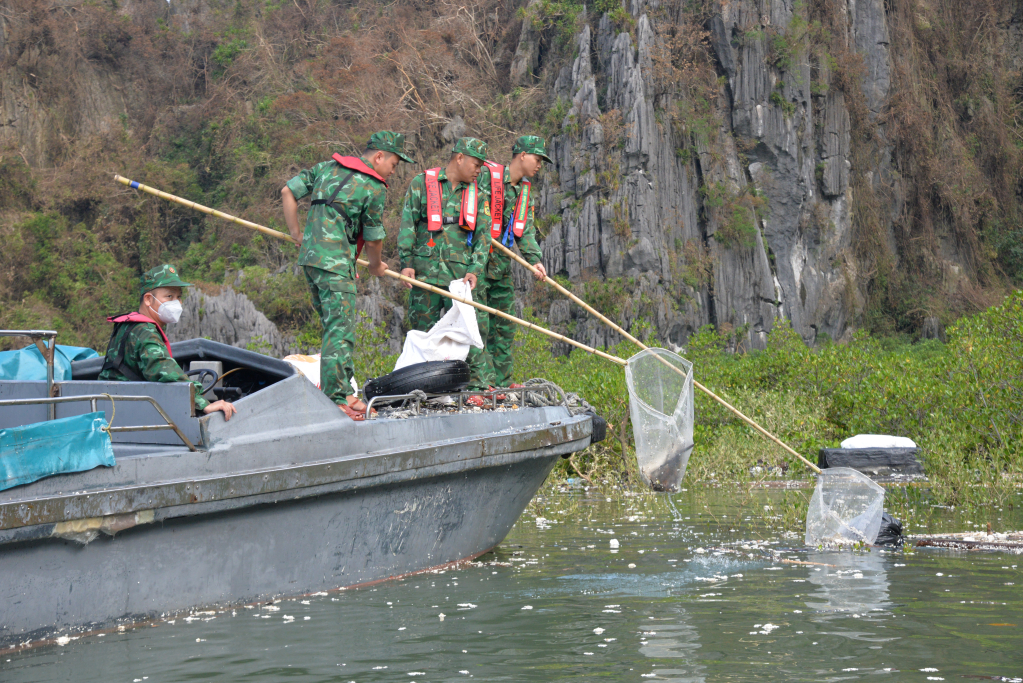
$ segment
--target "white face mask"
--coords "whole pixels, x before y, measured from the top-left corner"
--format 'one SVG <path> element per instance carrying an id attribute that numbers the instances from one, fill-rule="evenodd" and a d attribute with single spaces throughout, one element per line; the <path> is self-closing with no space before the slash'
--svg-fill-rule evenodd
<path id="1" fill-rule="evenodd" d="M 177 323 L 182 315 L 183 309 L 181 302 L 178 300 L 172 300 L 161 303 L 157 311 L 157 315 L 162 322 L 170 324 Z"/>

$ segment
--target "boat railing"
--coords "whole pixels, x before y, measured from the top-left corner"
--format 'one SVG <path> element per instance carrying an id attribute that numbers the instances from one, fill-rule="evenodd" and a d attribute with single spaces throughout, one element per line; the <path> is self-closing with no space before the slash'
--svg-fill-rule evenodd
<path id="1" fill-rule="evenodd" d="M 122 427 L 109 426 L 105 430 L 111 433 L 120 432 L 173 430 L 190 451 L 196 451 L 196 448 L 155 399 L 149 396 L 139 395 L 117 395 L 116 401 L 148 402 L 152 405 L 167 424 L 122 426 Z M 79 401 L 89 401 L 92 412 L 97 412 L 99 400 L 109 400 L 113 407 L 115 403 L 115 398 L 109 394 L 87 394 L 79 396 L 0 400 L 0 408 L 7 406 L 49 404 L 51 416 L 55 411 L 55 404 L 60 403 L 67 403 Z"/>
<path id="2" fill-rule="evenodd" d="M 54 397 L 54 357 L 57 332 L 50 330 L 0 330 L 0 337 L 30 337 L 39 350 L 46 364 L 47 372 L 47 396 Z M 55 420 L 55 406 L 51 404 L 48 408 L 48 420 Z M 44 338 L 50 341 L 48 345 L 43 342 Z"/>

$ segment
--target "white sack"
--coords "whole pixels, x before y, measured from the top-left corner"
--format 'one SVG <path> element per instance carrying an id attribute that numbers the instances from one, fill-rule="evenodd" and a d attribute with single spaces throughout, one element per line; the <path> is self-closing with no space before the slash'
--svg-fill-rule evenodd
<path id="1" fill-rule="evenodd" d="M 858 448 L 916 448 L 917 446 L 913 440 L 906 437 L 902 437 L 887 435 L 863 434 L 859 434 L 841 442 L 841 448 L 857 449 Z"/>
<path id="2" fill-rule="evenodd" d="M 417 363 L 450 360 L 465 360 L 472 345 L 481 349 L 485 346 L 479 332 L 475 308 L 454 300 L 453 305 L 437 323 L 428 332 L 408 331 L 402 353 L 395 364 L 395 370 Z M 452 280 L 448 288 L 453 295 L 472 301 L 471 289 L 468 284 L 461 280 Z"/>
<path id="3" fill-rule="evenodd" d="M 309 355 L 294 354 L 285 357 L 283 360 L 294 367 L 318 388 L 322 388 L 320 382 L 320 366 L 321 354 Z M 354 393 L 358 394 L 358 385 L 353 375 L 352 382 Z"/>

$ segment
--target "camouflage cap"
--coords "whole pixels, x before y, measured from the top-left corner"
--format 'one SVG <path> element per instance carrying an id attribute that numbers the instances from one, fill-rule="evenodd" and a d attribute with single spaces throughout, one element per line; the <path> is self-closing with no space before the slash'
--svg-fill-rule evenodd
<path id="1" fill-rule="evenodd" d="M 390 131 L 379 131 L 370 136 L 367 148 L 396 154 L 403 161 L 409 163 L 414 163 L 413 159 L 405 153 L 404 148 L 405 139 L 404 135 Z"/>
<path id="2" fill-rule="evenodd" d="M 452 150 L 452 154 L 456 154 L 460 153 L 468 155 L 483 161 L 487 161 L 488 147 L 487 143 L 478 139 L 469 137 L 464 137 L 457 140 Z"/>
<path id="3" fill-rule="evenodd" d="M 525 152 L 537 155 L 549 163 L 553 163 L 552 159 L 546 154 L 545 142 L 544 138 L 538 136 L 526 135 L 518 138 L 513 146 L 512 151 L 513 155 Z"/>
<path id="4" fill-rule="evenodd" d="M 140 277 L 140 297 L 153 290 L 160 287 L 188 287 L 192 284 L 182 281 L 176 267 L 169 264 L 166 264 L 152 268 Z"/>

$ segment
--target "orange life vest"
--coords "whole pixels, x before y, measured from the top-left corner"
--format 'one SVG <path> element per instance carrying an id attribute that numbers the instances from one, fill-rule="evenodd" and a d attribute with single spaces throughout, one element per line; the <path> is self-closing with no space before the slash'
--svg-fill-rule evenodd
<path id="1" fill-rule="evenodd" d="M 440 167 L 426 170 L 424 176 L 427 193 L 427 228 L 429 232 L 441 231 L 445 222 L 454 223 L 454 218 L 444 218 L 441 203 L 441 191 L 438 176 Z M 477 186 L 474 180 L 463 192 L 460 213 L 458 220 L 459 226 L 471 232 L 467 241 L 471 243 L 471 236 L 476 227 L 477 211 Z M 431 235 L 428 245 L 432 248 L 435 244 Z"/>

